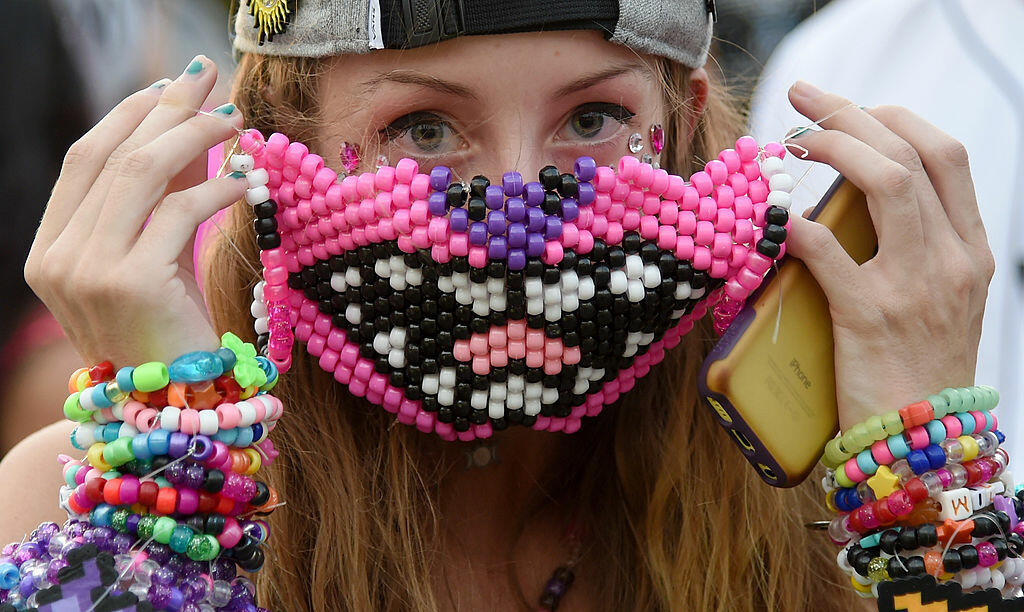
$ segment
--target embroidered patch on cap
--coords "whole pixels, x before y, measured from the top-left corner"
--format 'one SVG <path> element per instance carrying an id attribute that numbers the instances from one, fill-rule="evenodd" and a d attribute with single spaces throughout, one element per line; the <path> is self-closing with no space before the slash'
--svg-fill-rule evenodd
<path id="1" fill-rule="evenodd" d="M 258 30 L 258 44 L 262 46 L 266 41 L 272 41 L 274 35 L 283 33 L 288 24 L 288 16 L 291 12 L 288 6 L 288 0 L 248 0 L 248 11 L 254 18 L 254 28 Z"/>

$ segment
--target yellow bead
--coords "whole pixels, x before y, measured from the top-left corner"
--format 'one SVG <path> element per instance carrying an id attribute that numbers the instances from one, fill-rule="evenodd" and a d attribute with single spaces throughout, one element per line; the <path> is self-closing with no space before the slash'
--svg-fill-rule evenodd
<path id="1" fill-rule="evenodd" d="M 834 438 L 826 444 L 821 461 L 825 466 L 831 469 L 835 469 L 843 464 L 846 460 L 850 458 L 849 454 L 843 452 L 841 448 L 841 438 Z"/>
<path id="2" fill-rule="evenodd" d="M 977 457 L 979 450 L 976 440 L 971 435 L 961 435 L 958 439 L 963 447 L 964 456 L 962 461 L 964 462 L 972 460 Z"/>
<path id="3" fill-rule="evenodd" d="M 112 468 L 103 458 L 103 451 L 107 444 L 100 442 L 92 444 L 87 452 L 87 457 L 88 461 L 91 466 L 104 472 L 111 470 Z"/>
<path id="4" fill-rule="evenodd" d="M 78 375 L 76 383 L 76 387 L 78 391 L 82 391 L 90 386 L 91 386 L 91 379 L 87 370 Z"/>
<path id="5" fill-rule="evenodd" d="M 832 490 L 827 493 L 825 498 L 825 502 L 827 509 L 831 512 L 835 513 L 839 513 L 838 509 L 834 502 L 836 491 Z"/>
<path id="6" fill-rule="evenodd" d="M 255 385 L 251 385 L 248 387 L 246 387 L 241 390 L 239 395 L 240 399 L 247 399 L 253 396 L 259 389 L 259 387 Z"/>
<path id="7" fill-rule="evenodd" d="M 244 454 L 249 457 L 250 463 L 249 467 L 245 471 L 245 475 L 254 475 L 260 469 L 262 462 L 262 458 L 258 451 L 251 447 L 242 450 Z"/>
<path id="8" fill-rule="evenodd" d="M 868 572 L 868 577 L 875 582 L 881 582 L 891 580 L 887 570 L 887 558 L 879 556 L 872 559 L 869 563 L 867 568 Z"/>
<path id="9" fill-rule="evenodd" d="M 882 499 L 888 497 L 892 492 L 896 490 L 899 480 L 897 476 L 892 473 L 889 467 L 884 465 L 879 467 L 875 474 L 867 479 L 867 483 L 875 494 L 875 499 Z"/>
<path id="10" fill-rule="evenodd" d="M 850 581 L 854 588 L 856 590 L 863 593 L 871 593 L 871 584 L 864 585 L 857 580 L 856 575 L 851 576 Z"/>

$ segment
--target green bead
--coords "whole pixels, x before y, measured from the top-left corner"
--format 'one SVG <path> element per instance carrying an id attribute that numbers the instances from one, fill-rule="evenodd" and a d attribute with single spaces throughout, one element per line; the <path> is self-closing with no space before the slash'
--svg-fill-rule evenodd
<path id="1" fill-rule="evenodd" d="M 889 436 L 885 431 L 882 418 L 878 415 L 874 415 L 865 421 L 865 425 L 869 435 L 872 439 L 873 442 L 887 438 Z"/>
<path id="2" fill-rule="evenodd" d="M 139 539 L 144 541 L 149 539 L 153 536 L 154 528 L 158 517 L 151 515 L 145 515 L 140 518 L 137 526 L 136 533 Z"/>
<path id="3" fill-rule="evenodd" d="M 121 533 L 127 532 L 127 520 L 131 513 L 126 508 L 119 508 L 112 514 L 111 521 L 111 526 L 117 531 Z"/>
<path id="4" fill-rule="evenodd" d="M 903 432 L 904 428 L 902 419 L 897 411 L 892 411 L 882 415 L 883 426 L 888 438 L 888 436 L 897 435 Z"/>
<path id="5" fill-rule="evenodd" d="M 168 543 L 169 547 L 175 552 L 180 553 L 185 553 L 191 540 L 195 535 L 194 531 L 186 525 L 177 525 L 173 530 Z"/>
<path id="6" fill-rule="evenodd" d="M 152 392 L 166 387 L 169 383 L 169 374 L 167 365 L 161 362 L 148 362 L 135 368 L 132 373 L 132 380 L 136 389 L 143 392 Z"/>
<path id="7" fill-rule="evenodd" d="M 989 410 L 993 409 L 998 405 L 999 395 L 998 391 L 993 387 L 987 385 L 983 385 L 977 388 L 985 395 L 987 408 L 983 410 Z"/>
<path id="8" fill-rule="evenodd" d="M 844 453 L 852 456 L 854 454 L 859 451 L 857 444 L 857 439 L 852 428 L 849 431 L 843 432 L 840 438 L 840 446 Z"/>
<path id="9" fill-rule="evenodd" d="M 214 536 L 210 535 L 198 535 L 189 542 L 186 553 L 189 558 L 196 561 L 210 561 L 216 558 L 220 552 L 220 544 Z"/>
<path id="10" fill-rule="evenodd" d="M 175 486 L 163 476 L 158 476 L 153 479 L 160 488 L 170 488 Z"/>
<path id="11" fill-rule="evenodd" d="M 857 486 L 857 483 L 852 482 L 846 473 L 844 466 L 840 466 L 835 472 L 834 476 L 837 484 L 841 487 L 847 488 L 851 488 Z"/>
<path id="12" fill-rule="evenodd" d="M 960 412 L 962 407 L 962 399 L 955 389 L 951 388 L 946 388 L 939 392 L 939 395 L 947 401 L 949 406 L 946 414 Z"/>
<path id="13" fill-rule="evenodd" d="M 876 582 L 883 582 L 891 579 L 888 573 L 887 568 L 888 560 L 884 557 L 879 556 L 872 559 L 871 560 L 868 565 L 868 577 Z"/>
<path id="14" fill-rule="evenodd" d="M 975 396 L 971 389 L 967 388 L 957 388 L 955 392 L 961 397 L 962 407 L 961 411 L 966 412 L 976 410 L 975 405 Z"/>
<path id="15" fill-rule="evenodd" d="M 849 447 L 847 450 L 858 452 L 869 446 L 874 442 L 869 433 L 866 424 L 862 422 L 852 427 L 850 431 L 852 432 L 857 443 L 856 451 Z"/>
<path id="16" fill-rule="evenodd" d="M 822 458 L 822 463 L 827 467 L 834 470 L 850 457 L 850 455 L 842 451 L 841 447 L 840 438 L 834 438 L 826 444 Z"/>
<path id="17" fill-rule="evenodd" d="M 162 544 L 169 544 L 171 537 L 173 534 L 176 527 L 178 526 L 175 520 L 168 517 L 161 517 L 157 519 L 153 529 L 153 536 L 156 541 Z"/>
<path id="18" fill-rule="evenodd" d="M 932 405 L 935 420 L 936 419 L 940 419 L 947 414 L 949 407 L 948 401 L 944 398 L 938 395 L 929 395 L 926 400 Z"/>
<path id="19" fill-rule="evenodd" d="M 65 417 L 69 420 L 82 423 L 87 422 L 91 419 L 92 413 L 81 407 L 79 400 L 81 393 L 77 391 L 68 396 L 64 403 L 63 410 Z"/>
<path id="20" fill-rule="evenodd" d="M 120 466 L 134 459 L 134 455 L 131 446 L 132 442 L 132 438 L 125 436 L 105 445 L 103 452 L 103 458 L 110 466 Z"/>

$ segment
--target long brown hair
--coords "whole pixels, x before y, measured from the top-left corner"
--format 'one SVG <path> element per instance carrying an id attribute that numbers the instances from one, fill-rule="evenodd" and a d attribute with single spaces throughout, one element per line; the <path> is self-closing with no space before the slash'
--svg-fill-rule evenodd
<path id="1" fill-rule="evenodd" d="M 823 534 L 807 530 L 803 524 L 825 512 L 813 481 L 786 492 L 762 484 L 696 397 L 696 371 L 715 338 L 706 323 L 698 326 L 625 397 L 564 441 L 566 460 L 552 488 L 577 504 L 579 515 L 588 526 L 590 551 L 600 557 L 601 579 L 576 588 L 594 589 L 608 610 L 852 610 L 856 598 L 835 567 L 834 549 Z M 392 416 L 347 392 L 297 343 L 292 368 L 275 388 L 289 410 L 273 435 L 281 456 L 268 470 L 268 479 L 288 504 L 272 515 L 267 567 L 257 576 L 262 606 L 280 610 L 437 610 L 442 606 L 432 586 L 431 573 L 437 566 L 437 536 L 443 521 L 436 498 L 446 466 L 421 459 L 427 451 L 424 434 L 395 422 Z M 279 58 L 246 54 L 237 70 L 234 100 L 250 125 L 268 134 L 276 130 L 316 146 L 318 76 L 324 65 L 320 60 Z M 663 81 L 667 107 L 665 167 L 686 175 L 743 134 L 743 117 L 725 92 L 713 85 L 696 130 L 689 139 L 691 113 L 687 68 L 662 59 L 657 67 Z M 240 203 L 229 212 L 224 235 L 215 240 L 205 260 L 206 296 L 217 328 L 255 341 L 248 307 L 259 261 L 251 226 L 252 210 Z"/>

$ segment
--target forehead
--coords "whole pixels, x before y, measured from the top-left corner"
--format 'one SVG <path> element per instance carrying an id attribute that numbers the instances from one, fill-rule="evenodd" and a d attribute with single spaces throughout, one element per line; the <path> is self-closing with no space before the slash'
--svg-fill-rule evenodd
<path id="1" fill-rule="evenodd" d="M 605 40 L 597 31 L 556 31 L 461 37 L 435 45 L 408 50 L 382 50 L 367 54 L 339 56 L 329 63 L 323 81 L 327 93 L 368 94 L 367 87 L 380 83 L 380 76 L 396 71 L 426 74 L 462 85 L 483 97 L 492 92 L 530 92 L 553 91 L 584 76 L 616 67 L 635 68 L 638 84 L 644 81 L 655 82 L 651 69 L 657 60 Z"/>

